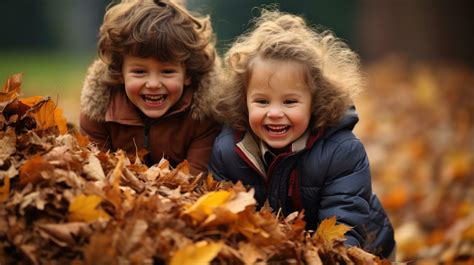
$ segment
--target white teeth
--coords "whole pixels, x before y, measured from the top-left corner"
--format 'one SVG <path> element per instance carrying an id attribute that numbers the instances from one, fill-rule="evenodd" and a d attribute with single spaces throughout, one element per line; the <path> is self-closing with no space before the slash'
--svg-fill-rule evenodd
<path id="1" fill-rule="evenodd" d="M 273 133 L 283 134 L 284 133 L 288 130 L 290 126 L 286 125 L 266 125 L 267 130 Z"/>
<path id="2" fill-rule="evenodd" d="M 147 101 L 160 101 L 165 99 L 167 97 L 164 95 L 143 95 L 144 100 Z"/>

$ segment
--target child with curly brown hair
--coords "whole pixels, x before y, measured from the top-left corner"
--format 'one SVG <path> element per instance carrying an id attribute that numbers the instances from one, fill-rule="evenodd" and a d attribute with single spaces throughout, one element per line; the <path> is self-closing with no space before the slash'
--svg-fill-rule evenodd
<path id="1" fill-rule="evenodd" d="M 212 100 L 210 94 L 219 81 L 219 67 L 213 39 L 213 35 L 209 17 L 200 17 L 193 15 L 183 7 L 171 1 L 133 0 L 124 0 L 108 8 L 101 26 L 98 44 L 98 52 L 99 56 L 89 68 L 82 91 L 81 100 L 80 129 L 101 149 L 114 151 L 120 149 L 131 155 L 142 149 L 148 150 L 147 164 L 158 163 L 163 156 L 175 165 L 185 160 L 189 162 L 192 175 L 206 170 L 213 142 L 222 127 L 211 118 L 208 106 Z"/>
<path id="2" fill-rule="evenodd" d="M 314 230 L 323 219 L 337 216 L 337 221 L 353 228 L 346 235 L 346 244 L 359 246 L 382 257 L 393 257 L 395 246 L 393 228 L 378 199 L 372 192 L 369 162 L 363 145 L 351 130 L 359 120 L 351 99 L 363 85 L 358 56 L 329 31 L 318 31 L 308 26 L 301 17 L 272 10 L 262 10 L 262 15 L 256 20 L 254 29 L 239 37 L 225 55 L 227 81 L 214 108 L 227 126 L 215 140 L 209 168 L 215 178 L 221 180 L 239 181 L 255 189 L 255 197 L 261 207 L 267 200 L 272 209 L 286 215 L 303 209 L 308 230 Z"/>

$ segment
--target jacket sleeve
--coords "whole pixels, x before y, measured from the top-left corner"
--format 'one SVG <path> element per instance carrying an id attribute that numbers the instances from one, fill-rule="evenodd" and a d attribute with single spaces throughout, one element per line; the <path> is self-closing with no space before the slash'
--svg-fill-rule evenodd
<path id="1" fill-rule="evenodd" d="M 369 222 L 370 217 L 370 198 L 372 193 L 371 186 L 371 177 L 368 159 L 364 148 L 361 142 L 356 138 L 351 138 L 343 141 L 335 148 L 329 163 L 325 181 L 321 193 L 320 208 L 318 214 L 320 221 L 336 215 L 338 223 L 345 224 L 353 228 L 346 235 L 346 244 L 354 246 L 364 246 L 367 235 L 366 227 Z"/>
<path id="2" fill-rule="evenodd" d="M 110 140 L 110 135 L 104 122 L 95 121 L 91 119 L 85 114 L 81 113 L 80 116 L 80 129 L 81 133 L 87 135 L 92 142 L 96 144 L 99 149 L 106 151 L 112 148 Z"/>
<path id="3" fill-rule="evenodd" d="M 214 179 L 221 181 L 229 180 L 229 174 L 225 172 L 230 169 L 233 165 L 229 165 L 234 163 L 234 159 L 231 158 L 234 156 L 229 156 L 233 151 L 234 146 L 232 139 L 232 133 L 229 128 L 225 127 L 216 139 L 214 143 L 210 159 L 208 168 L 209 172 L 213 175 Z M 225 162 L 227 159 L 227 167 Z"/>
<path id="4" fill-rule="evenodd" d="M 217 123 L 208 121 L 209 122 L 203 122 L 206 124 L 195 126 L 200 127 L 197 131 L 192 139 L 187 151 L 186 155 L 186 159 L 190 165 L 192 174 L 198 174 L 202 172 L 207 172 L 208 163 L 214 141 L 220 130 L 221 126 Z"/>

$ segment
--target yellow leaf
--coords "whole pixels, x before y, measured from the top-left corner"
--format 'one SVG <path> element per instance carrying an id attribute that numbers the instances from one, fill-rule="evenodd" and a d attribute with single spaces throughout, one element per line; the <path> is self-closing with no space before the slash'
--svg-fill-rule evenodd
<path id="1" fill-rule="evenodd" d="M 352 229 L 352 228 L 346 225 L 342 224 L 340 224 L 336 225 L 336 217 L 334 216 L 328 219 L 324 219 L 320 224 L 315 234 L 316 237 L 320 238 L 323 242 L 328 244 L 332 244 L 333 241 L 337 239 L 343 239 L 346 232 Z"/>
<path id="2" fill-rule="evenodd" d="M 74 198 L 69 207 L 69 215 L 70 213 L 69 220 L 72 221 L 93 221 L 97 220 L 101 218 L 107 220 L 111 217 L 101 209 L 97 209 L 97 206 L 102 202 L 102 198 L 96 195 L 87 195 L 81 194 Z"/>
<path id="3" fill-rule="evenodd" d="M 220 190 L 215 192 L 210 192 L 204 195 L 197 200 L 192 206 L 182 212 L 192 217 L 196 221 L 200 222 L 207 218 L 213 211 L 213 209 L 226 203 L 235 193 L 231 191 Z"/>
<path id="4" fill-rule="evenodd" d="M 222 248 L 222 243 L 210 243 L 206 241 L 200 241 L 195 244 L 191 244 L 184 247 L 178 250 L 173 256 L 170 261 L 169 265 L 187 265 L 185 264 L 202 265 L 209 264 L 215 258 Z"/>

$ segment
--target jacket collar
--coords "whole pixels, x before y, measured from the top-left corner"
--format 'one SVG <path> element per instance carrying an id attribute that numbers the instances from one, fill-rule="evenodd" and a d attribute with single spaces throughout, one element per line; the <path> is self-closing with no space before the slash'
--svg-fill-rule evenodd
<path id="1" fill-rule="evenodd" d="M 269 148 L 263 141 L 259 139 L 251 133 L 245 131 L 243 137 L 238 135 L 236 137 L 242 138 L 236 143 L 236 147 L 239 149 L 240 153 L 244 155 L 247 161 L 251 163 L 261 174 L 265 176 L 266 174 L 265 166 L 263 158 L 266 152 L 271 152 Z M 310 146 L 306 145 L 309 143 L 314 144 L 313 138 L 310 134 L 308 129 L 304 134 L 291 144 L 288 152 L 281 155 L 287 155 L 295 153 L 303 150 Z"/>

